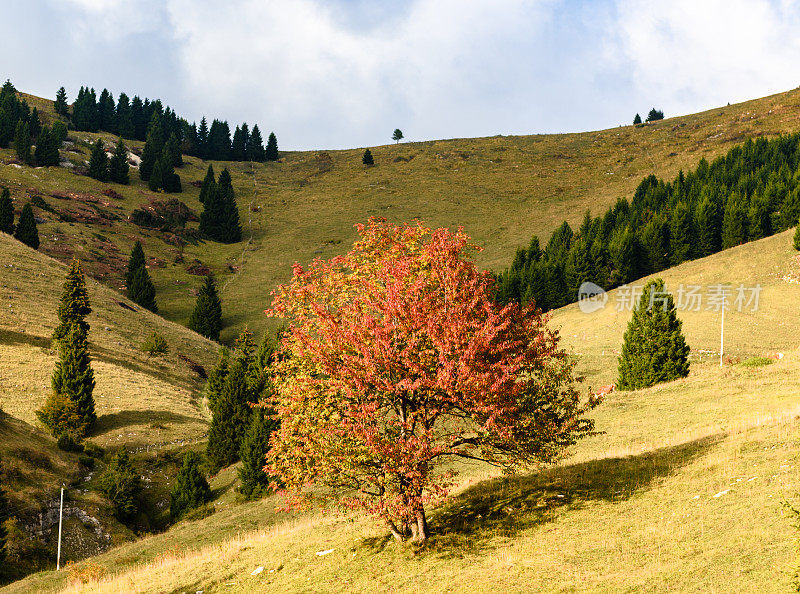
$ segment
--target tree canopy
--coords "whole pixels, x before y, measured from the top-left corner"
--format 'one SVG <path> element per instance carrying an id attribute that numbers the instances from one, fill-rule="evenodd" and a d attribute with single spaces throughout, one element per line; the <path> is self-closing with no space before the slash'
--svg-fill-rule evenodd
<path id="1" fill-rule="evenodd" d="M 479 459 L 509 471 L 556 461 L 565 448 L 593 431 L 593 422 L 583 415 L 597 403 L 595 399 L 582 400 L 573 383 L 573 364 L 559 345 L 558 335 L 545 327 L 545 318 L 531 307 L 513 304 L 502 308 L 493 303 L 493 284 L 489 273 L 478 271 L 469 257 L 477 250 L 462 231 L 393 225 L 381 219 L 357 226 L 360 237 L 348 254 L 327 261 L 315 260 L 307 270 L 296 263 L 291 283 L 277 288 L 269 315 L 287 320 L 288 328 L 282 339 L 282 356 L 273 364 L 275 395 L 265 403 L 276 410 L 281 427 L 273 433 L 267 471 L 285 484 L 295 505 L 307 503 L 312 494 L 304 488 L 311 483 L 347 506 L 365 509 L 384 518 L 395 538 L 427 539 L 426 503 L 446 495 L 452 474 L 444 468 L 449 459 Z"/>

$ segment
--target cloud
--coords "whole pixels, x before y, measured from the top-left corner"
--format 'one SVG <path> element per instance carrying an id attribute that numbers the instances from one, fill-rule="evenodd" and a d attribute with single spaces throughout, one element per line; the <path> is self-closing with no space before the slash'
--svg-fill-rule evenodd
<path id="1" fill-rule="evenodd" d="M 617 3 L 618 20 L 607 38 L 606 56 L 619 67 L 628 69 L 634 93 L 649 102 L 641 107 L 664 106 L 668 115 L 693 111 L 762 96 L 796 87 L 800 81 L 796 67 L 800 59 L 800 39 L 797 35 L 800 16 L 796 2 L 772 2 L 765 0 L 680 0 L 654 5 L 643 0 L 622 0 Z"/>

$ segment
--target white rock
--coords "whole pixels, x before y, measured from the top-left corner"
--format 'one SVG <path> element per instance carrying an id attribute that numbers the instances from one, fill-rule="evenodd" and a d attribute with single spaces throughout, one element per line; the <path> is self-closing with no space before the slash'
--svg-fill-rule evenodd
<path id="1" fill-rule="evenodd" d="M 263 566 L 259 566 L 250 574 L 253 575 L 257 575 L 264 571 L 264 567 Z"/>
<path id="2" fill-rule="evenodd" d="M 725 490 L 724 490 L 714 495 L 713 498 L 718 498 L 726 494 L 731 490 L 729 489 Z"/>
<path id="3" fill-rule="evenodd" d="M 324 556 L 334 552 L 335 549 L 329 549 L 327 550 L 315 552 L 316 556 Z"/>

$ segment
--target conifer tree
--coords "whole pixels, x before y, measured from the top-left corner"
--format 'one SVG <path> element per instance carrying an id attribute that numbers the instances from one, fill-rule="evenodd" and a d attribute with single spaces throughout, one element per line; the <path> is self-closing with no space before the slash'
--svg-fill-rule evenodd
<path id="1" fill-rule="evenodd" d="M 83 427 L 88 431 L 96 420 L 95 405 L 93 397 L 95 382 L 89 354 L 87 336 L 78 323 L 73 323 L 68 326 L 65 336 L 59 342 L 59 360 L 56 365 L 51 381 L 54 394 L 60 395 L 74 402 Z M 81 433 L 76 437 L 84 437 Z"/>
<path id="2" fill-rule="evenodd" d="M 795 232 L 793 238 L 793 246 L 795 250 L 800 250 L 800 221 L 796 226 Z"/>
<path id="3" fill-rule="evenodd" d="M 168 143 L 163 149 L 161 158 L 158 163 L 161 183 L 160 187 L 167 193 L 181 193 L 182 187 L 179 175 L 175 173 L 173 165 L 174 157 Z"/>
<path id="4" fill-rule="evenodd" d="M 18 223 L 15 228 L 14 237 L 26 245 L 34 249 L 38 249 L 40 242 L 33 210 L 29 202 L 23 206 Z"/>
<path id="5" fill-rule="evenodd" d="M 31 137 L 38 140 L 39 135 L 42 129 L 42 125 L 38 113 L 37 107 L 34 107 L 30 115 L 29 120 L 29 132 Z"/>
<path id="6" fill-rule="evenodd" d="M 126 287 L 130 286 L 136 273 L 137 273 L 140 268 L 145 268 L 146 264 L 146 261 L 141 242 L 137 240 L 133 248 L 128 262 L 125 280 L 126 282 Z M 127 294 L 130 298 L 130 293 Z"/>
<path id="7" fill-rule="evenodd" d="M 184 457 L 183 463 L 172 488 L 170 500 L 170 516 L 173 521 L 177 521 L 189 511 L 201 506 L 211 500 L 211 490 L 207 480 L 200 470 L 199 458 L 196 452 L 190 450 Z"/>
<path id="8" fill-rule="evenodd" d="M 105 182 L 109 180 L 109 164 L 107 155 L 105 151 L 103 141 L 99 137 L 93 146 L 90 158 L 89 165 L 88 175 L 96 180 Z"/>
<path id="9" fill-rule="evenodd" d="M 746 212 L 741 203 L 741 198 L 736 194 L 731 194 L 726 202 L 722 227 L 722 237 L 721 241 L 723 250 L 745 243 L 747 239 L 747 219 Z"/>
<path id="10" fill-rule="evenodd" d="M 642 120 L 639 114 L 637 112 L 633 120 L 633 125 L 638 125 L 642 123 Z"/>
<path id="11" fill-rule="evenodd" d="M 203 117 L 197 132 L 197 156 L 204 160 L 208 158 L 208 149 L 209 131 L 206 119 L 207 118 Z"/>
<path id="12" fill-rule="evenodd" d="M 129 173 L 128 150 L 120 136 L 116 145 L 114 153 L 109 162 L 109 179 L 113 182 L 125 185 L 129 184 L 130 180 Z"/>
<path id="13" fill-rule="evenodd" d="M 649 269 L 653 272 L 657 272 L 668 268 L 670 263 L 670 234 L 669 225 L 661 214 L 656 214 L 644 228 L 641 234 L 643 246 L 647 254 Z"/>
<path id="14" fill-rule="evenodd" d="M 68 131 L 66 125 L 60 121 L 55 121 L 51 129 L 51 135 L 56 144 L 56 149 L 60 148 L 61 144 L 67 139 Z"/>
<path id="15" fill-rule="evenodd" d="M 115 117 L 116 123 L 116 133 L 122 138 L 131 139 L 135 139 L 135 128 L 133 116 L 129 98 L 125 93 L 121 93 L 118 98 Z"/>
<path id="16" fill-rule="evenodd" d="M 163 180 L 162 167 L 164 163 L 162 159 L 159 158 L 155 163 L 151 171 L 148 181 L 148 187 L 150 190 L 155 192 L 163 190 Z"/>
<path id="17" fill-rule="evenodd" d="M 218 240 L 224 243 L 235 243 L 241 241 L 241 227 L 239 219 L 239 213 L 231 178 L 230 173 L 226 167 L 220 174 L 217 184 L 217 194 L 222 206 L 221 232 Z"/>
<path id="18" fill-rule="evenodd" d="M 273 131 L 269 135 L 265 152 L 265 159 L 269 161 L 274 161 L 278 160 L 279 156 L 278 146 L 276 137 Z"/>
<path id="19" fill-rule="evenodd" d="M 3 187 L 0 193 L 0 232 L 11 234 L 14 232 L 14 214 L 13 203 L 8 188 Z"/>
<path id="20" fill-rule="evenodd" d="M 362 164 L 370 166 L 374 165 L 374 159 L 372 154 L 369 148 L 366 148 L 362 156 Z"/>
<path id="21" fill-rule="evenodd" d="M 230 360 L 230 352 L 224 345 L 220 350 L 217 362 L 212 370 L 209 374 L 205 388 L 205 394 L 208 401 L 209 410 L 214 410 L 215 407 L 223 388 L 225 380 L 227 376 Z"/>
<path id="22" fill-rule="evenodd" d="M 199 197 L 199 202 L 205 206 L 207 198 L 216 191 L 216 183 L 213 165 L 209 164 L 206 175 L 202 184 Z"/>
<path id="23" fill-rule="evenodd" d="M 58 147 L 60 146 L 60 141 L 56 138 L 54 133 L 46 126 L 40 131 L 35 151 L 35 159 L 38 166 L 55 166 L 59 164 L 60 159 Z"/>
<path id="24" fill-rule="evenodd" d="M 164 133 L 160 115 L 156 111 L 152 116 L 148 127 L 146 143 L 141 156 L 141 160 L 139 168 L 141 179 L 145 181 L 149 180 L 155 166 L 161 157 L 165 142 Z"/>
<path id="25" fill-rule="evenodd" d="M 116 118 L 116 110 L 113 96 L 108 90 L 104 88 L 100 96 L 97 109 L 98 129 L 107 131 L 113 133 L 117 133 Z"/>
<path id="26" fill-rule="evenodd" d="M 242 464 L 238 471 L 240 482 L 239 492 L 247 499 L 255 499 L 267 493 L 270 483 L 270 479 L 263 469 L 266 463 L 265 456 L 269 448 L 269 440 L 272 433 L 278 426 L 278 421 L 261 406 L 252 411 L 250 423 L 242 440 L 240 452 L 240 457 Z"/>
<path id="27" fill-rule="evenodd" d="M 619 360 L 619 376 L 617 387 L 624 390 L 632 390 L 646 387 L 687 376 L 689 372 L 689 349 L 681 330 L 682 323 L 677 317 L 675 305 L 671 294 L 665 290 L 663 280 L 655 279 L 646 284 L 624 335 L 624 341 Z"/>
<path id="28" fill-rule="evenodd" d="M 243 130 L 238 126 L 237 126 L 233 135 L 231 151 L 231 159 L 234 161 L 246 161 L 246 142 Z"/>
<path id="29" fill-rule="evenodd" d="M 157 313 L 158 309 L 155 298 L 155 288 L 151 278 L 145 266 L 141 266 L 134 274 L 130 284 L 127 288 L 129 298 L 134 302 L 152 312 Z"/>
<path id="30" fill-rule="evenodd" d="M 392 134 L 392 138 L 397 144 L 404 136 L 401 130 L 399 129 L 395 129 Z"/>
<path id="31" fill-rule="evenodd" d="M 256 162 L 261 162 L 265 161 L 265 149 L 263 145 L 263 139 L 257 124 L 255 125 L 248 138 L 247 153 L 249 160 Z"/>
<path id="32" fill-rule="evenodd" d="M 769 203 L 765 197 L 755 196 L 751 202 L 747 217 L 748 239 L 752 241 L 772 235 L 772 226 Z"/>
<path id="33" fill-rule="evenodd" d="M 718 214 L 715 204 L 708 196 L 704 196 L 698 204 L 695 217 L 696 221 L 697 235 L 697 256 L 704 257 L 716 253 L 720 248 L 720 231 Z"/>
<path id="34" fill-rule="evenodd" d="M 54 104 L 54 110 L 56 114 L 67 117 L 69 114 L 69 109 L 67 101 L 67 95 L 64 87 L 62 85 L 57 92 L 56 97 Z"/>
<path id="35" fill-rule="evenodd" d="M 695 242 L 695 238 L 691 216 L 691 212 L 685 202 L 679 201 L 672 214 L 670 222 L 670 229 L 671 265 L 677 265 L 687 260 L 691 259 Z"/>
<path id="36" fill-rule="evenodd" d="M 255 352 L 255 346 L 252 339 L 252 333 L 245 329 L 237 341 L 237 347 L 234 359 L 231 362 L 221 392 L 216 400 L 213 408 L 207 448 L 207 457 L 215 472 L 221 468 L 229 466 L 238 460 L 243 437 L 249 425 L 252 411 L 251 404 L 257 403 L 261 395 L 255 388 L 253 364 Z"/>
<path id="37" fill-rule="evenodd" d="M 103 474 L 100 477 L 98 482 L 101 491 L 114 506 L 115 516 L 122 521 L 126 521 L 135 517 L 138 511 L 138 497 L 142 489 L 142 483 L 140 475 L 134 468 L 126 448 L 122 448 L 115 453 Z"/>
<path id="38" fill-rule="evenodd" d="M 170 164 L 174 167 L 178 168 L 183 166 L 183 162 L 180 143 L 176 135 L 173 132 L 170 136 L 165 146 Z"/>
<path id="39" fill-rule="evenodd" d="M 18 159 L 25 164 L 32 165 L 32 155 L 31 153 L 32 143 L 29 131 L 29 124 L 21 120 L 17 122 L 14 138 L 14 145 L 16 153 Z"/>
<path id="40" fill-rule="evenodd" d="M 73 259 L 66 277 L 59 306 L 57 312 L 59 324 L 54 331 L 53 338 L 58 341 L 65 337 L 71 324 L 78 324 L 85 334 L 88 334 L 90 326 L 85 320 L 86 316 L 92 312 L 89 301 L 87 287 L 79 260 Z"/>
<path id="41" fill-rule="evenodd" d="M 191 315 L 188 323 L 188 327 L 198 333 L 212 340 L 219 340 L 219 336 L 222 326 L 222 310 L 220 298 L 217 293 L 216 284 L 213 276 L 209 275 L 206 279 L 198 294 L 195 307 Z"/>

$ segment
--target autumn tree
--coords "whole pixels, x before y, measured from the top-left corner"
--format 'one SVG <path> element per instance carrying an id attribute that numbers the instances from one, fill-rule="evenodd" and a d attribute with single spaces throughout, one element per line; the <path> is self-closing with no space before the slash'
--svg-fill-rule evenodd
<path id="1" fill-rule="evenodd" d="M 274 396 L 264 403 L 275 408 L 281 427 L 273 433 L 266 471 L 283 482 L 293 505 L 309 504 L 312 494 L 332 497 L 347 506 L 372 512 L 383 519 L 396 539 L 426 540 L 428 533 L 425 504 L 448 494 L 454 459 L 480 460 L 509 471 L 555 462 L 566 448 L 593 431 L 593 422 L 584 416 L 598 401 L 581 398 L 574 385 L 573 364 L 540 312 L 529 305 L 496 306 L 490 273 L 479 272 L 470 258 L 477 249 L 462 230 L 430 229 L 421 226 L 397 226 L 375 218 L 357 227 L 360 237 L 348 254 L 326 261 L 317 258 L 307 270 L 296 263 L 292 281 L 276 290 L 269 315 L 289 321 L 282 339 L 281 357 L 273 364 Z"/>

